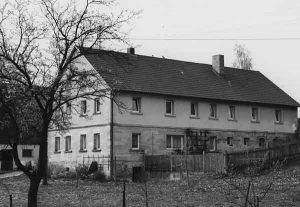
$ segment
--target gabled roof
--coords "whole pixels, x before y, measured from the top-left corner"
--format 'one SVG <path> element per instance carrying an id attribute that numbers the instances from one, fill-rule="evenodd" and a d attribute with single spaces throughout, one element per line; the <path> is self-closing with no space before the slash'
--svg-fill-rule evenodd
<path id="1" fill-rule="evenodd" d="M 276 105 L 296 107 L 300 105 L 293 99 L 258 71 L 243 70 L 234 68 L 225 67 L 225 75 L 220 75 L 213 71 L 212 65 L 174 60 L 170 59 L 161 58 L 109 51 L 94 49 L 79 48 L 85 57 L 96 70 L 101 71 L 101 74 L 107 83 L 113 88 L 117 88 L 123 91 L 137 92 L 178 96 L 215 100 L 234 101 L 261 104 L 269 104 Z"/>

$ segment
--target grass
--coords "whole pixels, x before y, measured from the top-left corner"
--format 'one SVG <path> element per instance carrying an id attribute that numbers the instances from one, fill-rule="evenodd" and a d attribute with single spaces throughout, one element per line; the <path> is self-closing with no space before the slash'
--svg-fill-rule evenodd
<path id="1" fill-rule="evenodd" d="M 206 174 L 195 173 L 190 175 L 190 180 L 191 186 L 187 187 L 187 182 L 185 178 L 180 181 L 156 180 L 152 180 L 148 182 L 148 188 L 149 206 L 183 206 L 187 207 L 198 206 L 236 206 L 232 203 L 242 203 L 243 201 L 240 197 L 238 192 L 227 183 L 234 182 L 246 186 L 247 180 L 243 177 L 235 177 L 233 180 L 228 178 L 221 178 Z M 58 206 L 118 206 L 122 206 L 122 195 L 123 183 L 86 181 L 80 181 L 79 187 L 76 187 L 76 181 L 60 179 L 55 180 L 49 179 L 50 186 L 40 186 L 38 200 L 39 206 L 47 207 Z M 261 206 L 300 206 L 300 165 L 298 164 L 292 167 L 263 175 L 254 178 L 255 187 L 258 192 L 262 192 L 268 183 L 273 182 L 271 189 L 261 204 Z M 27 192 L 29 185 L 29 181 L 25 175 L 17 177 L 9 178 L 2 181 L 9 187 L 13 196 L 13 206 L 26 206 L 27 198 Z M 132 206 L 145 206 L 144 184 L 128 182 L 126 186 L 126 203 L 128 207 Z M 2 185 L 0 183 L 0 206 L 8 206 L 8 197 Z"/>

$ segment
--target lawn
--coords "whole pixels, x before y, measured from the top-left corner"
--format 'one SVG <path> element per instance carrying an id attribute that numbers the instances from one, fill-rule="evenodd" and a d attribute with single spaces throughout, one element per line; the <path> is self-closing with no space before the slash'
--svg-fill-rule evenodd
<path id="1" fill-rule="evenodd" d="M 148 198 L 150 207 L 169 206 L 184 206 L 188 207 L 197 206 L 238 206 L 233 203 L 243 203 L 245 199 L 241 194 L 233 185 L 237 186 L 241 186 L 243 193 L 247 187 L 248 180 L 240 176 L 238 176 L 233 179 L 219 177 L 206 174 L 190 174 L 190 187 L 188 187 L 186 177 L 179 181 L 173 181 L 152 179 L 148 183 Z M 38 201 L 39 205 L 44 207 L 61 206 L 122 206 L 122 195 L 123 183 L 87 181 L 80 181 L 79 187 L 76 187 L 76 181 L 72 180 L 49 180 L 50 185 L 46 186 L 40 186 Z M 260 197 L 270 182 L 273 183 L 269 191 L 260 206 L 300 206 L 300 165 L 298 165 L 263 175 L 254 178 L 254 185 L 256 194 Z M 22 176 L 1 180 L 6 184 L 13 194 L 13 206 L 26 206 L 27 198 L 27 191 L 29 184 L 28 180 L 24 174 Z M 126 185 L 126 206 L 146 206 L 145 201 L 144 184 L 128 182 Z M 0 185 L 0 206 L 8 206 L 8 197 L 3 185 Z"/>

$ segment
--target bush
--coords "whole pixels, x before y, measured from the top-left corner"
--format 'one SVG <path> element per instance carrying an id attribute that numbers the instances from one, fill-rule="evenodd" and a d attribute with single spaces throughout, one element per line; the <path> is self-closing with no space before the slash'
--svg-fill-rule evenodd
<path id="1" fill-rule="evenodd" d="M 78 178 L 82 179 L 86 179 L 88 175 L 88 171 L 89 169 L 87 165 L 83 165 L 79 164 L 75 169 L 75 170 L 77 174 Z"/>
<path id="2" fill-rule="evenodd" d="M 101 167 L 103 166 L 99 167 L 97 171 L 92 174 L 92 179 L 99 181 L 107 181 L 108 179 L 103 170 L 103 167 Z"/>
<path id="3" fill-rule="evenodd" d="M 53 178 L 59 178 L 63 176 L 65 174 L 66 168 L 61 165 L 59 165 L 49 164 L 48 167 L 48 171 L 47 173 L 48 177 Z"/>

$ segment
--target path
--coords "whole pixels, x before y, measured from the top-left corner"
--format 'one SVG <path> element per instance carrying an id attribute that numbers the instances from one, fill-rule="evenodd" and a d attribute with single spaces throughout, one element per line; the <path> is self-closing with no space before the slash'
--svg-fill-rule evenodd
<path id="1" fill-rule="evenodd" d="M 3 173 L 5 174 L 0 174 L 0 179 L 8 178 L 12 177 L 19 176 L 24 173 L 21 171 L 13 171 L 15 172 Z"/>

